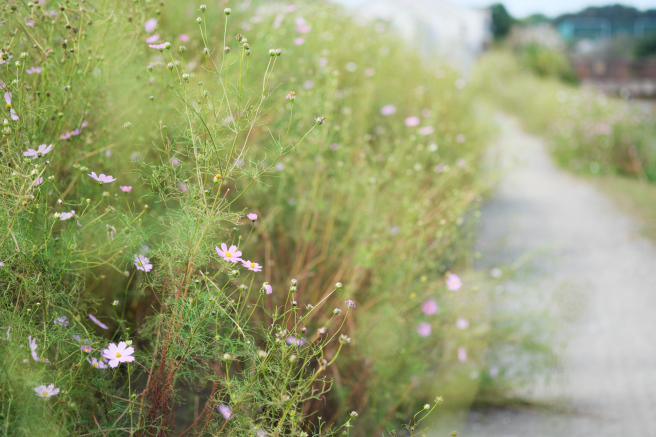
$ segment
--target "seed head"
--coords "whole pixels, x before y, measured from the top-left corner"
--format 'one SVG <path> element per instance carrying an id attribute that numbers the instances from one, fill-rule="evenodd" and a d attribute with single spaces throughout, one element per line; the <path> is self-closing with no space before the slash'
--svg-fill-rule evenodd
<path id="1" fill-rule="evenodd" d="M 341 334 L 339 340 L 340 343 L 342 344 L 346 344 L 350 343 L 351 339 L 347 336 L 343 334 Z"/>
<path id="2" fill-rule="evenodd" d="M 317 125 L 323 125 L 325 121 L 325 117 L 317 117 L 316 120 Z"/>

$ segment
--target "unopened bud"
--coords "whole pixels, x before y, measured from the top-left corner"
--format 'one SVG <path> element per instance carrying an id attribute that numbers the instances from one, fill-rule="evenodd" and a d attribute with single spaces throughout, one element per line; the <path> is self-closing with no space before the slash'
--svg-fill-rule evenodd
<path id="1" fill-rule="evenodd" d="M 205 12 L 207 8 L 208 7 L 204 4 L 200 5 L 200 10 L 203 12 Z"/>
<path id="2" fill-rule="evenodd" d="M 225 15 L 230 15 L 231 11 L 231 9 L 229 8 L 225 8 L 224 11 Z"/>
<path id="3" fill-rule="evenodd" d="M 202 19 L 201 17 L 197 17 L 196 21 L 198 24 L 202 23 Z"/>

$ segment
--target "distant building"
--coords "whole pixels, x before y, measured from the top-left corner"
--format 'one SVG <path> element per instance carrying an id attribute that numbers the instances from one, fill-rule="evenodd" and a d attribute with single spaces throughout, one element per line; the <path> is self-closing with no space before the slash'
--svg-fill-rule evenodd
<path id="1" fill-rule="evenodd" d="M 475 9 L 458 6 L 442 0 L 372 0 L 357 8 L 358 14 L 369 20 L 374 20 L 378 19 L 389 23 L 397 29 L 403 38 L 419 48 L 427 54 L 436 54 L 440 56 L 448 63 L 456 68 L 466 71 L 470 70 L 479 54 L 489 45 L 492 39 L 491 28 L 491 17 L 488 9 Z"/>

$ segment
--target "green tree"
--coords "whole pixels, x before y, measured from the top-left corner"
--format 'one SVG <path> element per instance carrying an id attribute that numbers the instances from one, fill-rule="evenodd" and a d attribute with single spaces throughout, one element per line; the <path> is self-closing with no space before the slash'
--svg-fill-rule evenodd
<path id="1" fill-rule="evenodd" d="M 515 21 L 515 20 L 510 14 L 502 3 L 497 3 L 490 6 L 492 21 L 492 30 L 495 40 L 500 40 L 506 37 Z"/>
<path id="2" fill-rule="evenodd" d="M 656 56 L 656 33 L 652 33 L 638 40 L 635 49 L 635 56 L 639 58 L 649 57 L 652 56 Z"/>

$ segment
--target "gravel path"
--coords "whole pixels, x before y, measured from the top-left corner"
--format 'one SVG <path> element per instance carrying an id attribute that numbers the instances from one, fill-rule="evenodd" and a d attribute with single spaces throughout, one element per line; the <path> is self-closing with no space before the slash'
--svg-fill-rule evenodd
<path id="1" fill-rule="evenodd" d="M 639 236 L 639 225 L 590 184 L 555 167 L 545 150 L 544 141 L 522 132 L 515 120 L 497 114 L 497 121 L 502 130 L 500 144 L 503 168 L 506 172 L 493 198 L 483 210 L 483 220 L 478 242 L 485 268 L 514 262 L 525 254 L 533 254 L 532 259 L 502 286 L 508 289 L 520 291 L 521 298 L 547 309 L 557 321 L 560 336 L 567 340 L 562 357 L 562 373 L 548 385 L 538 383 L 525 389 L 530 399 L 560 407 L 552 409 L 488 409 L 470 412 L 466 425 L 459 436 L 466 437 L 555 437 L 656 436 L 656 250 L 652 244 Z"/>

